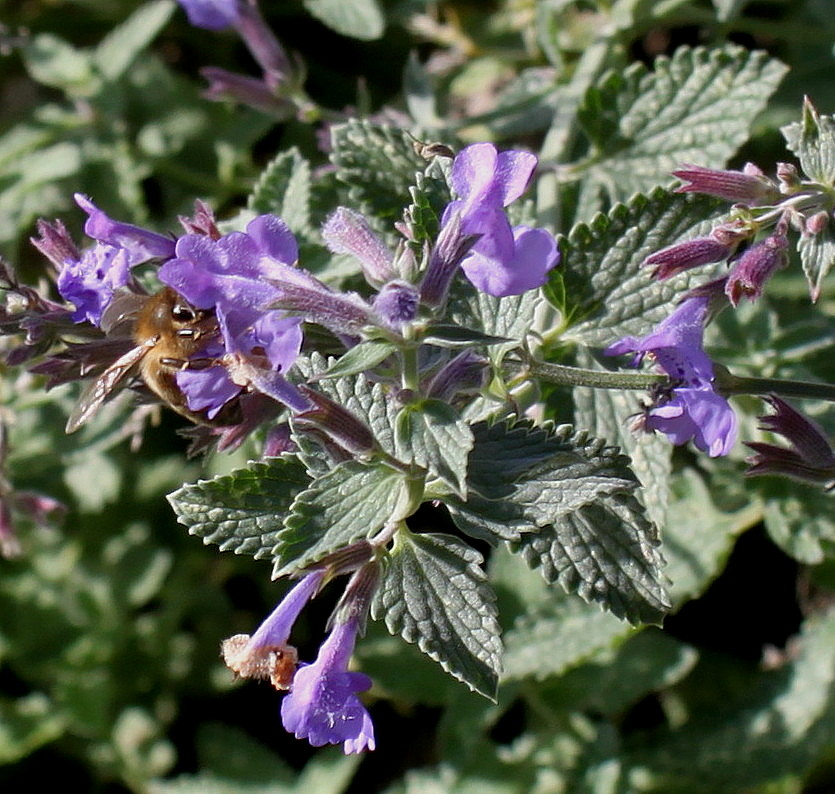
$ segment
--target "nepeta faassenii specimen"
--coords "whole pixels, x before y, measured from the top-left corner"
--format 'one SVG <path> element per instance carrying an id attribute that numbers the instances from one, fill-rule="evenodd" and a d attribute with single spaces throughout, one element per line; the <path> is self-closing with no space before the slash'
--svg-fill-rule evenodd
<path id="1" fill-rule="evenodd" d="M 827 385 L 734 377 L 705 352 L 705 327 L 720 311 L 761 295 L 768 279 L 789 261 L 789 237 L 799 233 L 801 255 L 830 232 L 833 191 L 814 173 L 809 180 L 782 164 L 774 182 L 753 166 L 737 172 L 686 165 L 676 172 L 687 191 L 716 196 L 734 204 L 706 236 L 680 241 L 645 258 L 657 279 L 727 261 L 730 271 L 680 293 L 654 329 L 607 340 L 600 359 L 631 353 L 630 365 L 650 362 L 659 372 L 631 373 L 561 366 L 539 359 L 533 315 L 543 288 L 563 266 L 552 231 L 510 220 L 508 207 L 522 197 L 538 166 L 535 155 L 478 142 L 450 158 L 436 146 L 397 230 L 397 245 L 381 237 L 379 220 L 348 207 L 335 208 L 320 230 L 331 253 L 354 259 L 362 276 L 349 292 L 311 274 L 289 225 L 272 213 L 253 216 L 233 230 L 222 231 L 209 208 L 199 202 L 177 237 L 114 221 L 88 197 L 77 195 L 93 245 L 80 250 L 60 223 L 41 223 L 37 245 L 54 266 L 60 303 L 6 278 L 23 307 L 4 318 L 3 331 L 28 334 L 8 359 L 47 376 L 49 385 L 91 378 L 102 399 L 122 385 L 145 387 L 113 363 L 160 346 L 162 334 L 136 334 L 136 315 L 166 288 L 178 296 L 160 322 L 198 349 L 162 355 L 159 365 L 195 423 L 192 450 L 230 449 L 256 437 L 263 457 L 235 475 L 185 486 L 169 497 L 181 522 L 208 542 L 273 562 L 274 576 L 296 581 L 261 627 L 223 642 L 223 658 L 238 676 L 264 679 L 285 693 L 280 713 L 285 729 L 315 745 L 340 744 L 347 754 L 375 748 L 374 726 L 360 696 L 373 683 L 348 665 L 368 617 L 381 620 L 474 690 L 493 698 L 502 668 L 496 600 L 482 570 L 481 548 L 504 542 L 552 580 L 634 622 L 658 622 L 668 608 L 658 534 L 640 502 L 638 480 L 621 451 L 581 429 L 535 422 L 536 407 L 525 403 L 524 386 L 554 384 L 647 392 L 645 409 L 633 421 L 637 432 L 657 432 L 715 457 L 730 454 L 740 431 L 729 397 L 762 393 L 776 413 L 762 418 L 763 427 L 784 437 L 791 447 L 752 441 L 751 474 L 778 473 L 828 485 L 835 479 L 834 456 L 823 431 L 777 396 L 833 396 Z M 262 85 L 215 74 L 210 79 L 262 105 L 292 76 L 288 64 L 264 33 L 252 4 L 184 3 L 196 25 L 238 27 L 265 73 Z M 308 602 L 343 576 L 346 580 L 316 660 L 301 660 L 290 642 L 294 622 Z M 413 531 L 407 522 L 425 502 L 445 506 L 460 535 Z M 805 126 L 824 124 L 807 106 Z M 812 264 L 813 296 L 821 285 Z"/>

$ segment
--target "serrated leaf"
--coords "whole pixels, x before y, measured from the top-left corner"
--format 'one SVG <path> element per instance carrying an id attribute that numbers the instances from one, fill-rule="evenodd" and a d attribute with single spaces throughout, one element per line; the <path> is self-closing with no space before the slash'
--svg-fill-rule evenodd
<path id="1" fill-rule="evenodd" d="M 586 601 L 600 604 L 617 616 L 633 623 L 659 623 L 672 606 L 660 575 L 664 562 L 659 549 L 659 540 L 653 525 L 646 519 L 643 508 L 633 494 L 615 494 L 599 501 L 582 505 L 572 512 L 563 514 L 551 525 L 543 527 L 537 532 L 525 533 L 512 546 L 533 567 L 539 567 L 547 581 L 560 583 L 567 592 L 575 592 Z"/>
<path id="2" fill-rule="evenodd" d="M 383 341 L 371 340 L 354 346 L 341 356 L 323 373 L 315 377 L 314 380 L 319 380 L 356 375 L 368 371 L 397 351 L 396 347 L 391 343 Z"/>
<path id="3" fill-rule="evenodd" d="M 801 122 L 789 124 L 781 128 L 788 147 L 798 158 L 802 171 L 810 179 L 831 187 L 835 182 L 835 116 L 820 115 L 808 99 L 804 103 Z"/>
<path id="4" fill-rule="evenodd" d="M 248 467 L 224 476 L 184 486 L 168 496 L 179 522 L 187 527 L 190 534 L 203 538 L 204 543 L 218 545 L 221 551 L 230 550 L 237 554 L 246 554 L 258 559 L 269 558 L 295 498 L 310 482 L 304 467 L 295 456 L 285 456 L 261 462 L 253 462 Z"/>
<path id="5" fill-rule="evenodd" d="M 487 698 L 494 699 L 501 669 L 502 647 L 495 606 L 495 597 L 480 566 L 482 558 L 478 552 L 452 536 L 431 533 L 400 535 L 388 561 L 383 579 L 372 604 L 372 618 L 383 619 L 391 634 L 400 634 L 407 642 L 414 643 L 445 670 Z"/>
<path id="6" fill-rule="evenodd" d="M 721 49 L 679 47 L 672 58 L 658 57 L 651 74 L 641 63 L 634 63 L 621 72 L 611 72 L 596 86 L 589 89 L 577 116 L 593 144 L 593 162 L 582 174 L 585 183 L 596 183 L 606 190 L 611 201 L 623 201 L 633 194 L 667 182 L 671 171 L 683 163 L 703 164 L 718 167 L 724 164 L 747 139 L 752 121 L 760 112 L 786 72 L 786 67 L 762 52 L 755 52 L 727 44 Z"/>
<path id="7" fill-rule="evenodd" d="M 305 235 L 311 231 L 310 209 L 311 177 L 309 163 L 295 147 L 277 155 L 264 170 L 249 197 L 248 208 L 259 214 L 275 214 L 282 218 L 296 234 Z"/>
<path id="8" fill-rule="evenodd" d="M 399 460 L 413 463 L 426 469 L 453 490 L 462 499 L 466 498 L 467 459 L 475 440 L 469 426 L 452 406 L 439 400 L 428 399 L 416 404 L 406 405 L 398 414 L 395 425 L 395 442 Z"/>
<path id="9" fill-rule="evenodd" d="M 385 18 L 377 0 L 304 0 L 304 6 L 309 12 L 323 23 L 340 34 L 365 41 L 377 39 L 382 36 L 385 26 Z"/>
<path id="10" fill-rule="evenodd" d="M 149 45 L 171 17 L 175 8 L 168 0 L 155 0 L 143 4 L 123 23 L 113 28 L 100 42 L 93 53 L 93 61 L 100 74 L 110 81 L 114 81 L 121 77 L 143 50 Z"/>
<path id="11" fill-rule="evenodd" d="M 396 512 L 405 492 L 406 482 L 402 473 L 383 465 L 372 466 L 349 460 L 340 464 L 329 472 L 319 477 L 304 491 L 297 495 L 273 550 L 276 578 L 309 565 L 327 554 L 362 538 L 370 537 L 390 521 L 397 518 Z"/>
<path id="12" fill-rule="evenodd" d="M 627 466 L 627 459 L 617 450 L 566 425 L 555 428 L 534 426 L 532 422 L 508 420 L 491 424 L 480 422 L 472 426 L 475 443 L 468 461 L 468 498 L 465 503 L 450 498 L 448 505 L 453 519 L 462 531 L 493 543 L 500 539 L 512 540 L 553 522 L 558 516 L 605 496 L 630 491 L 637 486 L 637 480 Z"/>
<path id="13" fill-rule="evenodd" d="M 681 240 L 704 235 L 716 221 L 715 215 L 725 205 L 710 197 L 675 194 L 658 188 L 647 196 L 636 196 L 626 205 L 617 205 L 605 216 L 599 215 L 589 224 L 577 224 L 561 242 L 562 259 L 559 271 L 567 305 L 557 307 L 567 314 L 573 327 L 565 334 L 592 346 L 604 346 L 625 335 L 640 335 L 669 314 L 671 303 L 689 287 L 706 279 L 711 269 L 699 268 L 661 282 L 651 279 L 651 269 L 641 267 L 649 254 Z"/>
<path id="14" fill-rule="evenodd" d="M 354 206 L 373 218 L 399 220 L 403 206 L 407 203 L 416 173 L 426 170 L 426 162 L 415 152 L 412 139 L 406 132 L 386 126 L 376 125 L 366 121 L 352 120 L 332 128 L 332 161 L 337 167 L 337 177 L 350 186 L 349 194 Z"/>

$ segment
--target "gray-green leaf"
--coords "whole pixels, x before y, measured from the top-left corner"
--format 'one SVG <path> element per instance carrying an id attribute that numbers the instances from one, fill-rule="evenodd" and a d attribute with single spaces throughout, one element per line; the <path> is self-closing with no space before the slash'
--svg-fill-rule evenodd
<path id="1" fill-rule="evenodd" d="M 438 534 L 400 534 L 391 553 L 383 580 L 372 605 L 372 618 L 384 620 L 389 631 L 413 643 L 449 673 L 486 697 L 494 700 L 501 667 L 502 646 L 493 593 L 480 566 L 482 559 L 478 552 L 454 537 Z"/>

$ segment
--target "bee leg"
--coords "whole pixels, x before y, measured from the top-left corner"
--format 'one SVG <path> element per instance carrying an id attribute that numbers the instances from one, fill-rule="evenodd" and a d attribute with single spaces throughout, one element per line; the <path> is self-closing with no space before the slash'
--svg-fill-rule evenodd
<path id="1" fill-rule="evenodd" d="M 222 365 L 222 359 L 215 357 L 201 357 L 190 359 L 182 359 L 176 358 L 164 357 L 159 360 L 161 365 L 181 371 L 190 370 L 200 370 L 207 369 L 213 366 Z"/>

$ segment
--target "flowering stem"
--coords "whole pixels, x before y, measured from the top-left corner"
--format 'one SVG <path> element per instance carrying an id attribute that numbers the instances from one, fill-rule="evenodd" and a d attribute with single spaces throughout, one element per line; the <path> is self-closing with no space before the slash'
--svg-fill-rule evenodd
<path id="1" fill-rule="evenodd" d="M 813 382 L 767 378 L 741 377 L 732 375 L 726 371 L 721 373 L 717 367 L 717 375 L 716 379 L 718 390 L 727 396 L 742 394 L 767 395 L 775 395 L 805 399 L 818 399 L 835 402 L 835 384 L 817 383 Z"/>
<path id="2" fill-rule="evenodd" d="M 669 383 L 669 378 L 663 374 L 613 372 L 601 370 L 593 370 L 557 364 L 552 364 L 534 360 L 529 360 L 525 365 L 527 374 L 557 385 L 582 386 L 605 389 L 625 389 L 646 390 L 657 384 L 664 384 Z"/>

